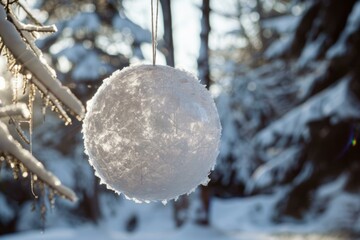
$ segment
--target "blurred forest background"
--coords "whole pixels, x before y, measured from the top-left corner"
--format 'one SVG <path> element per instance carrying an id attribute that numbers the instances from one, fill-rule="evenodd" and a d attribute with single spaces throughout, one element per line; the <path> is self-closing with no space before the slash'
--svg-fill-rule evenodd
<path id="1" fill-rule="evenodd" d="M 169 228 L 180 229 L 189 224 L 243 231 L 261 229 L 269 231 L 336 232 L 355 234 L 360 231 L 360 150 L 359 146 L 360 90 L 360 0 L 228 0 L 224 1 L 206 0 L 160 0 L 158 63 L 183 67 L 195 72 L 212 93 L 216 102 L 223 127 L 220 154 L 209 185 L 164 206 L 160 204 L 135 205 L 100 186 L 84 154 L 81 130 L 81 122 L 74 120 L 72 125 L 65 127 L 55 114 L 48 112 L 44 121 L 42 116 L 41 99 L 37 99 L 34 116 L 33 154 L 67 186 L 73 189 L 80 199 L 76 204 L 57 198 L 54 210 L 45 200 L 34 200 L 28 181 L 14 181 L 11 170 L 0 160 L 0 235 L 40 228 L 45 224 L 46 228 L 74 228 L 87 224 L 100 224 L 107 222 L 116 230 L 127 232 L 142 231 L 152 221 L 164 210 L 161 221 Z M 114 71 L 135 62 L 151 62 L 150 1 L 110 0 L 88 1 L 49 0 L 45 1 L 32 0 L 27 2 L 41 23 L 56 24 L 58 31 L 40 39 L 36 42 L 64 85 L 68 86 L 84 104 L 91 98 L 104 79 Z M 12 89 L 18 88 L 18 80 L 7 71 L 6 59 L 1 57 L 0 99 L 4 104 L 12 102 Z M 194 27 L 180 36 L 178 30 L 187 17 L 187 9 L 180 7 L 187 4 L 196 13 L 188 16 Z M 43 201 L 48 209 L 44 224 L 39 218 L 38 208 Z"/>

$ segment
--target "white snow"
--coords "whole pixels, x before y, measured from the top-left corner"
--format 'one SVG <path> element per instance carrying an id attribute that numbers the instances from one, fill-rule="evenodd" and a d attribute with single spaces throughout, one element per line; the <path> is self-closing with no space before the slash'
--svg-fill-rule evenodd
<path id="1" fill-rule="evenodd" d="M 25 68 L 33 75 L 32 81 L 37 87 L 41 91 L 50 97 L 50 100 L 55 104 L 58 109 L 60 114 L 69 121 L 71 121 L 62 106 L 62 104 L 75 114 L 81 118 L 83 117 L 85 110 L 81 103 L 71 92 L 67 87 L 62 86 L 60 82 L 54 74 L 52 69 L 45 63 L 39 49 L 33 46 L 31 51 L 22 39 L 22 37 L 12 24 L 6 19 L 6 11 L 1 6 L 0 11 L 0 28 L 2 39 L 4 43 L 14 56 L 22 65 Z M 32 39 L 27 39 L 27 42 L 34 44 Z"/>
<path id="2" fill-rule="evenodd" d="M 62 185 L 59 179 L 54 175 L 50 172 L 45 169 L 42 163 L 35 158 L 30 152 L 22 147 L 10 134 L 7 127 L 4 123 L 0 122 L 0 150 L 5 149 L 7 153 L 11 154 L 13 156 L 17 159 L 31 172 L 38 176 L 39 179 L 50 186 L 55 189 L 61 194 L 68 198 L 69 200 L 74 201 L 78 200 L 75 193 L 70 189 Z"/>
<path id="3" fill-rule="evenodd" d="M 4 195 L 0 195 L 0 222 L 5 223 L 9 222 L 13 217 L 14 217 L 15 213 L 12 207 L 8 204 L 6 199 Z"/>
<path id="4" fill-rule="evenodd" d="M 114 69 L 109 65 L 105 64 L 95 52 L 87 51 L 85 58 L 84 58 L 80 61 L 78 63 L 72 73 L 72 77 L 74 80 L 79 82 L 83 80 L 95 80 L 99 79 L 99 77 L 104 75 L 107 73 L 112 72 L 110 71 Z"/>
<path id="5" fill-rule="evenodd" d="M 58 43 L 61 45 L 66 44 L 64 49 L 61 50 L 57 53 L 56 54 L 57 57 L 63 56 L 67 58 L 70 62 L 74 63 L 78 63 L 79 62 L 85 58 L 90 49 L 84 48 L 86 47 L 82 44 L 78 43 L 77 44 L 73 44 L 73 41 L 69 41 L 63 40 Z M 55 54 L 55 52 L 52 53 Z"/>
<path id="6" fill-rule="evenodd" d="M 296 160 L 297 160 L 297 156 L 301 153 L 301 147 L 297 146 L 289 147 L 285 149 L 270 148 L 268 152 L 277 152 L 274 154 L 270 154 L 272 153 L 262 155 L 263 159 L 266 163 L 257 168 L 253 174 L 252 179 L 253 183 L 247 185 L 247 190 L 251 192 L 252 189 L 258 187 L 263 189 L 266 187 L 270 187 L 277 179 L 281 180 L 288 171 L 293 165 Z"/>
<path id="7" fill-rule="evenodd" d="M 115 70 L 108 64 L 106 64 L 94 50 L 88 47 L 83 44 L 78 43 L 73 45 L 70 43 L 67 47 L 57 52 L 56 56 L 60 59 L 58 60 L 64 59 L 63 62 L 68 62 L 69 68 L 73 67 L 72 78 L 73 79 L 78 82 L 96 80 L 102 76 Z"/>
<path id="8" fill-rule="evenodd" d="M 335 186 L 340 184 L 336 181 L 333 187 L 329 185 L 333 190 L 328 193 L 332 195 L 329 206 L 321 216 L 313 216 L 302 222 L 294 223 L 274 223 L 272 219 L 274 214 L 275 205 L 281 196 L 286 193 L 286 189 L 279 189 L 273 194 L 244 198 L 235 198 L 227 200 L 214 198 L 211 203 L 212 213 L 210 217 L 211 225 L 207 227 L 202 227 L 190 222 L 179 228 L 175 228 L 171 219 L 172 215 L 172 205 L 164 206 L 158 203 L 141 205 L 128 201 L 121 200 L 105 195 L 101 198 L 102 204 L 107 204 L 108 209 L 104 214 L 104 219 L 97 225 L 85 224 L 77 227 L 69 225 L 57 224 L 57 228 L 48 228 L 43 232 L 39 230 L 26 231 L 11 235 L 2 236 L 1 240 L 37 240 L 41 239 L 54 240 L 69 240 L 82 239 L 93 240 L 97 239 L 116 240 L 122 239 L 137 240 L 156 240 L 160 239 L 185 240 L 200 240 L 204 239 L 229 240 L 260 240 L 293 239 L 304 239 L 305 234 L 311 239 L 319 239 L 316 237 L 334 230 L 337 226 L 345 230 L 347 226 L 356 227 L 360 224 L 351 214 L 350 208 L 360 210 L 360 206 L 356 196 L 339 191 Z M 137 216 L 137 224 L 133 232 L 127 232 L 125 223 L 133 216 Z M 333 234 L 325 235 L 324 239 L 344 239 Z"/>
<path id="9" fill-rule="evenodd" d="M 292 41 L 292 38 L 287 36 L 287 37 L 285 36 L 276 41 L 273 42 L 266 50 L 264 54 L 266 58 L 275 58 L 279 56 L 288 48 Z"/>
<path id="10" fill-rule="evenodd" d="M 273 30 L 281 34 L 289 33 L 293 33 L 294 31 L 298 25 L 300 18 L 299 16 L 289 15 L 283 15 L 285 16 L 281 16 L 268 19 L 263 21 L 262 23 L 262 27 L 264 28 Z"/>
<path id="11" fill-rule="evenodd" d="M 142 28 L 142 27 L 131 21 L 126 17 L 124 13 L 120 14 L 114 18 L 112 23 L 115 29 L 118 29 L 119 31 L 128 32 L 133 36 L 135 42 L 140 43 L 151 43 L 151 35 L 150 31 Z"/>
<path id="12" fill-rule="evenodd" d="M 341 34 L 337 42 L 331 47 L 327 53 L 326 57 L 330 59 L 338 56 L 344 54 L 347 49 L 347 41 L 352 34 L 357 31 L 357 30 L 360 25 L 360 2 L 356 2 L 354 6 L 352 11 L 348 18 L 344 32 Z"/>
<path id="13" fill-rule="evenodd" d="M 306 44 L 304 48 L 298 61 L 298 65 L 301 67 L 305 66 L 305 65 L 309 64 L 309 62 L 316 60 L 316 58 L 319 54 L 319 53 L 325 42 L 327 38 L 323 33 L 322 35 L 318 36 L 316 40 Z"/>
<path id="14" fill-rule="evenodd" d="M 26 104 L 24 103 L 19 103 L 11 105 L 3 106 L 2 105 L 0 100 L 0 118 L 4 117 L 15 116 L 19 116 L 23 118 L 24 119 L 29 119 L 30 117 L 30 113 Z"/>
<path id="15" fill-rule="evenodd" d="M 336 123 L 338 119 L 360 119 L 359 111 L 357 109 L 357 100 L 351 93 L 349 89 L 349 78 L 345 78 L 338 83 L 328 89 L 321 92 L 297 108 L 289 112 L 281 118 L 273 123 L 268 127 L 258 133 L 256 139 L 263 146 L 271 146 L 274 142 L 274 138 L 277 133 L 287 136 L 291 136 L 297 139 L 301 137 L 307 137 L 307 133 L 303 131 L 307 129 L 306 124 L 313 121 L 331 116 L 331 120 Z"/>
<path id="16" fill-rule="evenodd" d="M 75 33 L 79 33 L 82 31 L 89 32 L 87 33 L 92 33 L 97 32 L 100 27 L 100 20 L 99 20 L 97 15 L 92 13 L 93 12 L 81 12 L 75 16 L 67 25 L 67 30 Z"/>

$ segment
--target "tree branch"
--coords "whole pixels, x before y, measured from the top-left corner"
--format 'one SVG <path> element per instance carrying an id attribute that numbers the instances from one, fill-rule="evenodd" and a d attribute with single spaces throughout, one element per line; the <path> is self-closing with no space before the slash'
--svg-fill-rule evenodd
<path id="1" fill-rule="evenodd" d="M 21 29 L 22 31 L 35 32 L 39 32 L 52 33 L 57 31 L 57 29 L 55 25 L 43 26 L 39 26 L 28 24 L 26 24 L 20 23 Z"/>
<path id="2" fill-rule="evenodd" d="M 26 1 L 25 4 L 21 1 L 18 1 L 17 3 L 26 13 L 29 18 L 36 24 L 41 26 L 42 24 L 35 18 L 26 4 Z"/>
<path id="3" fill-rule="evenodd" d="M 25 119 L 29 119 L 30 117 L 30 113 L 28 109 L 26 104 L 22 103 L 19 103 L 15 104 L 7 106 L 1 106 L 0 104 L 0 118 L 7 117 L 11 117 L 20 116 Z"/>
<path id="4" fill-rule="evenodd" d="M 45 61 L 42 57 L 40 50 L 39 52 L 34 49 L 29 49 L 23 40 L 20 34 L 12 23 L 6 20 L 7 16 L 4 8 L 0 7 L 0 35 L 4 43 L 16 60 L 18 62 L 30 72 L 31 72 L 34 77 L 33 82 L 39 90 L 50 97 L 50 101 L 58 108 L 60 115 L 61 113 L 68 123 L 72 121 L 66 114 L 66 112 L 59 103 L 61 103 L 73 114 L 79 119 L 84 118 L 85 110 L 82 104 L 67 87 L 62 86 L 61 82 L 57 79 L 55 75 L 45 63 Z M 23 32 L 23 36 L 27 38 L 30 37 L 25 34 L 31 34 L 28 32 Z M 33 39 L 26 39 L 28 43 L 33 43 Z M 15 17 L 11 17 L 11 19 L 17 21 Z"/>
<path id="5" fill-rule="evenodd" d="M 32 154 L 21 146 L 10 134 L 7 127 L 4 123 L 0 122 L 0 151 L 5 148 L 7 153 L 13 156 L 23 164 L 28 170 L 34 174 L 43 182 L 56 191 L 62 196 L 74 202 L 78 200 L 74 192 L 70 189 L 62 185 L 60 180 L 54 175 L 50 172 L 45 169 L 42 163 L 35 158 Z"/>

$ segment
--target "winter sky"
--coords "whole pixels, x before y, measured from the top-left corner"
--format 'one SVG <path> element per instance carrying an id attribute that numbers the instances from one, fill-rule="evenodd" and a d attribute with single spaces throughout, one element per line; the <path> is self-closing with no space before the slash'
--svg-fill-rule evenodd
<path id="1" fill-rule="evenodd" d="M 202 0 L 172 0 L 173 34 L 175 53 L 175 61 L 176 67 L 184 68 L 194 72 L 196 72 L 197 66 L 197 59 L 199 52 L 200 43 L 201 5 Z M 235 0 L 225 0 L 223 1 L 213 1 L 211 7 L 215 10 L 210 19 L 212 27 L 212 31 L 210 37 L 210 48 L 214 49 L 219 48 L 225 33 L 234 29 L 238 28 L 238 21 L 236 20 L 226 19 L 217 13 L 230 13 L 235 10 L 234 5 Z M 124 0 L 123 3 L 126 15 L 132 20 L 144 28 L 151 29 L 151 1 L 137 0 Z M 144 45 L 143 52 L 146 59 L 151 60 L 151 45 Z M 159 31 L 158 35 L 162 36 L 163 32 L 162 17 L 161 9 L 159 9 Z M 161 64 L 165 64 L 165 58 L 159 54 L 157 58 L 157 63 Z"/>

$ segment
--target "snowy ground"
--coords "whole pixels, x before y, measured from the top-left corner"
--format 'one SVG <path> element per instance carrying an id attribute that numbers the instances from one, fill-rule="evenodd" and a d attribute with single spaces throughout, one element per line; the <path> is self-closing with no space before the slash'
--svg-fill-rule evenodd
<path id="1" fill-rule="evenodd" d="M 298 240 L 304 239 L 309 240 L 318 240 L 325 239 L 329 240 L 352 239 L 342 235 L 336 235 L 306 234 L 302 235 L 296 234 L 268 234 L 252 232 L 225 232 L 212 228 L 205 228 L 193 226 L 187 226 L 178 231 L 172 231 L 166 232 L 158 231 L 130 234 L 118 231 L 114 231 L 101 227 L 95 228 L 91 226 L 86 226 L 79 229 L 61 229 L 46 231 L 44 234 L 37 231 L 11 236 L 6 236 L 0 239 L 15 240 L 37 240 L 41 239 L 54 240 L 68 240 L 83 239 L 90 240 L 94 239 L 115 240 L 121 240 L 125 239 L 132 240 L 157 240 L 161 239 L 184 240 L 201 240 L 205 239 L 210 240 L 269 240 L 283 239 Z"/>
<path id="2" fill-rule="evenodd" d="M 17 234 L 2 236 L 0 239 L 5 240 L 33 240 L 37 239 L 62 240 L 70 240 L 79 239 L 94 240 L 92 239 L 117 240 L 125 239 L 134 240 L 153 240 L 157 239 L 192 240 L 212 239 L 221 240 L 261 240 L 284 239 L 308 239 L 312 240 L 325 239 L 358 239 L 358 238 L 347 236 L 343 233 L 336 232 L 332 232 L 333 226 L 329 223 L 336 224 L 335 220 L 331 218 L 331 213 L 325 214 L 321 217 L 300 223 L 275 224 L 271 222 L 272 207 L 276 201 L 277 195 L 267 196 L 260 196 L 242 199 L 221 200 L 217 199 L 212 202 L 211 227 L 205 227 L 197 226 L 190 221 L 184 226 L 178 229 L 174 227 L 174 223 L 172 219 L 172 208 L 171 203 L 165 206 L 161 204 L 137 204 L 122 198 L 116 205 L 112 200 L 113 196 L 107 199 L 102 199 L 102 205 L 109 201 L 114 205 L 104 212 L 104 220 L 97 225 L 86 224 L 75 228 L 68 225 L 59 223 L 55 224 L 55 228 L 47 228 L 44 233 L 39 230 L 24 231 Z M 135 215 L 139 218 L 137 226 L 133 232 L 127 232 L 124 224 L 131 215 Z M 340 206 L 354 197 L 344 194 L 339 194 L 340 197 L 334 199 L 334 202 Z M 55 219 L 48 218 L 49 223 L 55 221 L 56 213 L 53 213 Z M 339 207 L 337 211 L 342 211 Z"/>

